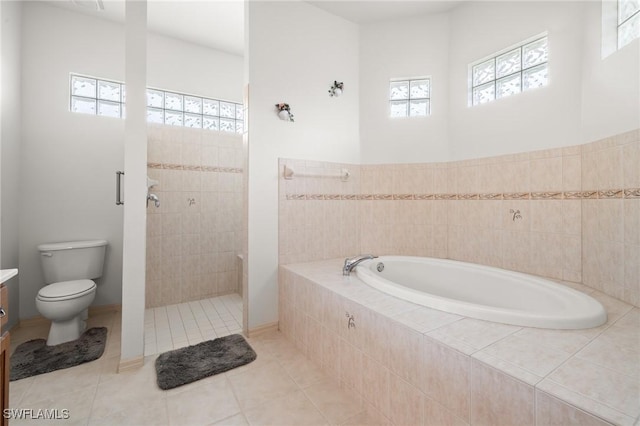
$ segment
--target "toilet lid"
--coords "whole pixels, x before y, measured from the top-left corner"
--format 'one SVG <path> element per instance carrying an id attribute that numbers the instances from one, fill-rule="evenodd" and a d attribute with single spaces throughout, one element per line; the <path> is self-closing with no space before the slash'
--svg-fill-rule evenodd
<path id="1" fill-rule="evenodd" d="M 47 285 L 38 291 L 38 297 L 41 299 L 67 299 L 81 296 L 94 290 L 96 286 L 92 280 L 84 279 L 82 280 L 78 280 L 59 282 Z"/>

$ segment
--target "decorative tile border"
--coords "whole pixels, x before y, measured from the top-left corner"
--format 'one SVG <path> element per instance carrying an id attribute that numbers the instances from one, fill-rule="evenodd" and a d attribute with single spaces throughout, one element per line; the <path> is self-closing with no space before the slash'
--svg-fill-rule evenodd
<path id="1" fill-rule="evenodd" d="M 504 193 L 503 195 L 503 199 L 508 200 L 518 200 L 529 199 L 531 198 L 530 193 Z"/>
<path id="2" fill-rule="evenodd" d="M 479 200 L 502 200 L 503 198 L 503 194 L 501 193 L 489 193 L 487 194 L 480 194 Z"/>
<path id="3" fill-rule="evenodd" d="M 147 163 L 147 167 L 151 169 L 179 170 L 192 171 L 218 172 L 227 173 L 240 173 L 244 172 L 242 168 L 225 167 L 209 166 L 205 166 L 187 165 L 167 163 Z"/>
<path id="4" fill-rule="evenodd" d="M 479 198 L 479 194 L 470 194 L 466 193 L 468 194 L 458 194 L 457 200 L 478 200 Z"/>
<path id="5" fill-rule="evenodd" d="M 640 188 L 635 188 L 631 189 L 628 189 L 624 190 L 624 198 L 640 198 Z"/>
<path id="6" fill-rule="evenodd" d="M 617 189 L 597 191 L 535 192 L 503 193 L 461 194 L 286 194 L 286 200 L 373 200 L 382 201 L 405 200 L 569 200 L 592 199 L 624 199 L 640 198 L 640 188 L 632 188 L 630 189 Z"/>
<path id="7" fill-rule="evenodd" d="M 608 198 L 622 198 L 623 194 L 623 190 L 606 190 L 602 191 L 598 191 L 598 197 L 599 199 Z"/>
<path id="8" fill-rule="evenodd" d="M 561 192 L 534 192 L 532 193 L 531 194 L 531 199 L 537 200 L 554 199 L 562 199 L 563 197 L 563 193 Z"/>

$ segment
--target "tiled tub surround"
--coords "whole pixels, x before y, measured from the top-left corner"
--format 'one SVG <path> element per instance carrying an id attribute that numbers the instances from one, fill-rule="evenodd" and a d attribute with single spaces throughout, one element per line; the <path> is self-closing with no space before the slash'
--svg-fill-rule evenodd
<path id="1" fill-rule="evenodd" d="M 519 327 L 471 319 L 405 302 L 368 287 L 353 275 L 344 278 L 341 273 L 342 259 L 280 266 L 280 328 L 305 354 L 358 399 L 371 416 L 380 422 L 407 425 L 452 425 L 456 424 L 515 425 L 553 424 L 574 425 L 634 424 L 640 415 L 640 309 L 578 284 L 564 283 L 572 287 L 589 293 L 603 304 L 608 312 L 608 323 L 595 329 L 562 331 Z"/>
<path id="2" fill-rule="evenodd" d="M 147 212 L 147 237 L 146 308 L 158 307 L 206 298 L 229 293 L 239 293 L 237 263 L 237 254 L 241 248 L 243 159 L 242 154 L 242 135 L 178 127 L 150 125 L 148 135 L 148 176 L 160 182 L 152 191 L 160 198 L 160 207 L 156 208 L 150 202 Z"/>
<path id="3" fill-rule="evenodd" d="M 472 262 L 556 279 L 582 283 L 636 306 L 640 305 L 640 163 L 640 131 L 636 130 L 585 145 L 480 159 L 445 163 L 390 165 L 350 165 L 281 159 L 280 172 L 287 163 L 297 174 L 338 176 L 341 168 L 348 168 L 352 176 L 346 183 L 337 178 L 295 177 L 291 180 L 280 179 L 280 263 L 284 264 L 350 256 L 360 253 L 437 257 Z"/>

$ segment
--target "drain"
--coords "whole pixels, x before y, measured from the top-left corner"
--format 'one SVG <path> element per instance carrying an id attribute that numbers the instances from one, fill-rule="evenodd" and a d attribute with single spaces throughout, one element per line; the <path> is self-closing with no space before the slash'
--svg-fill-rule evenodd
<path id="1" fill-rule="evenodd" d="M 378 272 L 382 272 L 384 269 L 385 268 L 384 263 L 380 262 L 378 263 L 376 268 Z"/>

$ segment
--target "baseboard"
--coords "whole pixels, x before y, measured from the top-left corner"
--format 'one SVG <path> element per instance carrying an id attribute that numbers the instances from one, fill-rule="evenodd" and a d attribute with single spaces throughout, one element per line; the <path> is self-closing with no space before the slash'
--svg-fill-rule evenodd
<path id="1" fill-rule="evenodd" d="M 273 323 L 267 324 L 250 329 L 247 331 L 248 337 L 255 337 L 268 332 L 277 331 L 279 326 L 279 325 L 278 321 Z"/>
<path id="2" fill-rule="evenodd" d="M 98 315 L 108 313 L 117 312 L 121 312 L 122 308 L 122 304 L 109 304 L 111 305 L 91 306 L 90 305 L 88 312 L 90 316 L 93 315 Z"/>
<path id="3" fill-rule="evenodd" d="M 16 324 L 16 328 L 28 327 L 43 326 L 48 326 L 52 323 L 47 319 L 41 316 L 35 316 L 28 318 L 19 320 L 17 326 Z"/>
<path id="4" fill-rule="evenodd" d="M 14 328 L 21 327 L 48 326 L 52 323 L 47 319 L 42 316 L 35 316 L 28 318 L 24 319 L 20 319 Z M 123 307 L 119 304 L 109 304 L 111 305 L 90 306 L 88 312 L 90 316 L 100 315 L 105 313 L 120 312 Z"/>
<path id="5" fill-rule="evenodd" d="M 118 368 L 118 373 L 129 371 L 136 370 L 144 365 L 144 356 L 140 356 L 124 360 L 120 360 Z"/>

